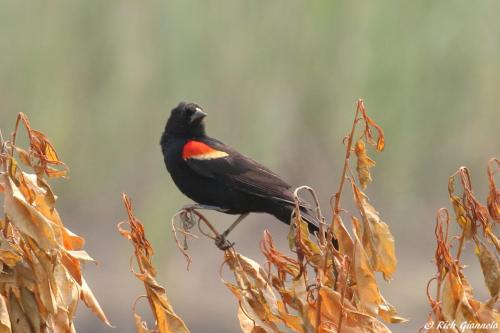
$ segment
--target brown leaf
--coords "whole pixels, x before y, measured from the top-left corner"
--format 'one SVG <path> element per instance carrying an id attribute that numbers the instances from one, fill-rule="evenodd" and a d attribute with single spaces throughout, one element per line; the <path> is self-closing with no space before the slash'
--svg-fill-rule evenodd
<path id="1" fill-rule="evenodd" d="M 357 108 L 365 122 L 365 126 L 364 135 L 367 141 L 371 145 L 375 145 L 378 151 L 383 151 L 385 144 L 384 134 L 382 128 L 371 118 L 367 115 L 365 106 L 363 101 L 359 99 Z M 372 126 L 377 132 L 377 139 L 376 144 L 374 138 L 372 131 Z"/>
<path id="2" fill-rule="evenodd" d="M 365 241 L 369 243 L 370 250 L 367 250 L 372 267 L 376 271 L 382 272 L 385 280 L 389 280 L 396 269 L 397 263 L 395 252 L 394 238 L 391 233 L 387 224 L 381 220 L 379 214 L 375 209 L 368 201 L 364 193 L 360 191 L 353 182 L 353 187 L 356 203 L 363 217 L 364 226 L 363 231 L 364 233 L 362 238 L 367 240 Z"/>
<path id="3" fill-rule="evenodd" d="M 19 304 L 19 303 L 15 295 L 11 293 L 8 304 L 10 305 L 9 311 L 11 326 L 12 324 L 12 333 L 37 333 L 36 331 L 32 330 L 28 318 Z"/>
<path id="4" fill-rule="evenodd" d="M 480 241 L 477 242 L 476 254 L 478 257 L 486 284 L 492 297 L 496 297 L 498 295 L 500 287 L 500 266 L 498 257 L 494 254 Z"/>
<path id="5" fill-rule="evenodd" d="M 34 157 L 37 161 L 30 160 L 32 166 L 37 174 L 45 173 L 48 177 L 63 177 L 67 175 L 68 169 L 66 165 L 60 160 L 54 147 L 47 137 L 42 133 L 31 128 L 28 118 L 22 113 L 19 113 L 13 135 L 12 144 L 15 145 L 19 124 L 22 122 L 28 134 L 29 144 L 30 142 L 29 156 Z M 56 169 L 51 166 L 57 166 L 62 169 Z"/>
<path id="6" fill-rule="evenodd" d="M 365 252 L 358 235 L 360 231 L 356 231 L 355 234 L 355 257 L 354 259 L 355 275 L 357 286 L 356 288 L 357 294 L 360 300 L 361 309 L 365 312 L 375 317 L 378 315 L 378 307 L 381 303 L 381 296 L 377 284 L 373 269 Z"/>
<path id="7" fill-rule="evenodd" d="M 11 268 L 12 268 L 19 262 L 23 259 L 21 250 L 14 244 L 13 244 L 2 238 L 0 238 L 0 261 L 2 262 Z"/>
<path id="8" fill-rule="evenodd" d="M 488 236 L 490 240 L 493 244 L 498 252 L 500 253 L 500 240 L 496 237 L 498 236 L 494 235 L 490 227 L 486 227 L 484 231 L 487 236 Z"/>
<path id="9" fill-rule="evenodd" d="M 278 301 L 278 307 L 279 315 L 280 319 L 284 322 L 286 326 L 294 332 L 301 333 L 307 333 L 306 327 L 308 326 L 308 322 L 304 322 L 304 318 L 302 316 L 292 315 L 286 311 L 284 304 L 280 301 Z"/>
<path id="10" fill-rule="evenodd" d="M 20 304 L 24 312 L 34 331 L 36 332 L 40 330 L 40 326 L 41 320 L 40 315 L 36 301 L 33 293 L 29 291 L 25 288 L 21 288 L 21 293 Z"/>
<path id="11" fill-rule="evenodd" d="M 367 154 L 365 145 L 364 141 L 361 139 L 356 142 L 355 148 L 355 153 L 357 157 L 357 168 L 358 178 L 362 188 L 365 189 L 372 180 L 370 172 L 370 168 L 374 167 L 376 163 Z"/>
<path id="12" fill-rule="evenodd" d="M 339 249 L 343 254 L 352 255 L 354 246 L 353 241 L 342 220 L 339 215 L 335 215 L 335 217 L 332 222 L 334 235 L 338 241 L 339 245 Z"/>
<path id="13" fill-rule="evenodd" d="M 91 311 L 95 314 L 104 322 L 109 326 L 112 327 L 94 295 L 84 278 L 82 278 L 82 283 L 81 288 L 80 297 Z"/>
<path id="14" fill-rule="evenodd" d="M 292 221 L 294 227 L 290 229 L 289 238 L 289 242 L 291 249 L 297 251 L 298 255 L 299 262 L 301 262 L 305 259 L 314 265 L 321 265 L 321 251 L 319 247 L 315 242 L 311 240 L 311 235 L 310 235 L 307 222 L 303 220 L 298 212 L 296 212 L 295 218 L 293 222 Z"/>
<path id="15" fill-rule="evenodd" d="M 369 315 L 356 310 L 355 306 L 347 300 L 344 300 L 343 307 L 344 318 L 342 324 L 341 333 L 356 333 L 363 332 L 390 333 L 390 330 L 382 323 L 375 318 Z M 337 332 L 340 315 L 340 310 L 342 307 L 341 299 L 341 294 L 327 287 L 322 287 L 319 292 L 322 300 L 321 313 L 321 320 L 323 332 L 328 332 L 325 328 L 329 326 L 332 332 Z M 308 315 L 310 320 L 314 327 L 318 326 L 316 318 L 317 304 L 313 303 L 308 309 Z"/>
<path id="16" fill-rule="evenodd" d="M 8 176 L 4 174 L 1 178 L 6 190 L 5 192 L 4 211 L 14 225 L 22 232 L 28 235 L 34 239 L 42 249 L 52 249 L 57 248 L 58 244 L 57 240 L 58 234 L 60 238 L 60 230 L 52 222 L 39 212 L 37 208 L 31 205 Z"/>
<path id="17" fill-rule="evenodd" d="M 496 173 L 500 168 L 500 162 L 497 158 L 493 158 L 489 161 L 487 170 L 489 185 L 489 193 L 487 199 L 487 204 L 489 212 L 492 218 L 498 223 L 500 223 L 500 189 L 497 189 L 494 177 Z M 496 164 L 496 168 L 494 167 Z"/>
<path id="18" fill-rule="evenodd" d="M 271 333 L 274 331 L 266 330 L 261 327 L 256 325 L 256 324 L 252 319 L 247 316 L 240 306 L 238 310 L 238 314 L 237 314 L 240 324 L 241 330 L 245 333 Z"/>
<path id="19" fill-rule="evenodd" d="M 225 251 L 226 262 L 233 273 L 237 282 L 235 286 L 225 281 L 224 282 L 240 300 L 240 306 L 248 318 L 255 322 L 255 325 L 263 329 L 267 332 L 279 332 L 278 325 L 280 321 L 276 297 L 271 286 L 266 279 L 262 276 L 263 270 L 256 262 L 232 251 Z"/>
<path id="20" fill-rule="evenodd" d="M 24 164 L 25 165 L 30 167 L 32 166 L 30 158 L 29 153 L 23 149 L 18 147 L 16 147 L 16 150 L 19 156 L 19 158 Z"/>
<path id="21" fill-rule="evenodd" d="M 7 305 L 7 300 L 4 295 L 0 294 L 0 333 L 11 333 L 11 326 L 8 308 Z"/>
<path id="22" fill-rule="evenodd" d="M 452 322 L 455 318 L 455 314 L 457 310 L 460 298 L 461 298 L 461 286 L 456 276 L 452 273 L 448 273 L 444 281 L 442 293 L 442 313 L 446 321 Z"/>
<path id="23" fill-rule="evenodd" d="M 294 277 L 298 276 L 300 270 L 299 263 L 293 258 L 289 257 L 278 251 L 274 245 L 271 235 L 267 230 L 265 230 L 263 239 L 261 242 L 261 249 L 262 253 L 266 256 L 267 260 L 277 268 L 278 272 L 284 274 L 286 273 Z"/>
<path id="24" fill-rule="evenodd" d="M 450 195 L 450 199 L 454 209 L 456 220 L 460 227 L 464 230 L 464 234 L 466 239 L 471 239 L 475 229 L 471 219 L 469 218 L 463 205 L 461 202 L 460 198 L 454 195 Z"/>

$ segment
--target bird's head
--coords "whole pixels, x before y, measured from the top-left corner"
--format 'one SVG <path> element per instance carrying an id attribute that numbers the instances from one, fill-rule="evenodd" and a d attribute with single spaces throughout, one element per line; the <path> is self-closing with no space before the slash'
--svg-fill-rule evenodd
<path id="1" fill-rule="evenodd" d="M 172 110 L 169 118 L 166 124 L 165 130 L 165 134 L 186 137 L 196 137 L 205 135 L 205 125 L 203 120 L 207 115 L 199 105 L 192 103 L 181 102 Z"/>

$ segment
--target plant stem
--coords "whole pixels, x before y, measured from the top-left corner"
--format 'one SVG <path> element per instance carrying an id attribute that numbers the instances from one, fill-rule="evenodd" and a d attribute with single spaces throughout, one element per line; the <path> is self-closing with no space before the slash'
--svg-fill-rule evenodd
<path id="1" fill-rule="evenodd" d="M 467 226 L 466 224 L 463 228 L 461 236 L 459 240 L 459 246 L 457 250 L 456 259 L 458 262 L 460 259 L 460 258 L 464 244 L 466 228 Z"/>
<path id="2" fill-rule="evenodd" d="M 334 194 L 335 201 L 333 209 L 333 221 L 339 213 L 340 209 L 340 199 L 343 189 L 346 177 L 347 170 L 350 157 L 351 153 L 352 145 L 354 134 L 358 120 L 358 115 L 361 108 L 364 108 L 363 100 L 358 100 L 358 101 L 354 119 L 352 126 L 351 131 L 348 138 L 344 163 L 342 173 L 341 175 L 339 188 L 335 195 Z"/>

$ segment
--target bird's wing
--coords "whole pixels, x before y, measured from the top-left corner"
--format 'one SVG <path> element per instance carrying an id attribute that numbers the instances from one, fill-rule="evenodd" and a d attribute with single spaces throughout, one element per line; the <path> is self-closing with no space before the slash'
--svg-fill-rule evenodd
<path id="1" fill-rule="evenodd" d="M 233 190 L 241 191 L 249 194 L 264 197 L 271 197 L 278 200 L 293 203 L 293 199 L 289 190 L 290 186 L 272 171 L 255 161 L 241 154 L 235 150 L 214 139 L 208 139 L 204 138 L 203 141 L 192 140 L 187 142 L 183 150 L 183 158 L 189 167 L 200 175 L 218 180 Z"/>

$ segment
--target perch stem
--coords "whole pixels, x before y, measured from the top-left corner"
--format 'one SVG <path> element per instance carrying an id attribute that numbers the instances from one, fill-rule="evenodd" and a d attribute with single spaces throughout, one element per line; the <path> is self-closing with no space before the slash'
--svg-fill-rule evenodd
<path id="1" fill-rule="evenodd" d="M 340 200 L 341 194 L 343 190 L 344 185 L 352 148 L 352 144 L 355 130 L 358 122 L 358 116 L 363 104 L 363 100 L 358 100 L 358 102 L 350 134 L 349 133 L 343 168 L 340 180 L 340 184 L 338 190 L 334 196 L 335 200 L 333 210 L 333 219 L 339 214 L 340 208 Z"/>

